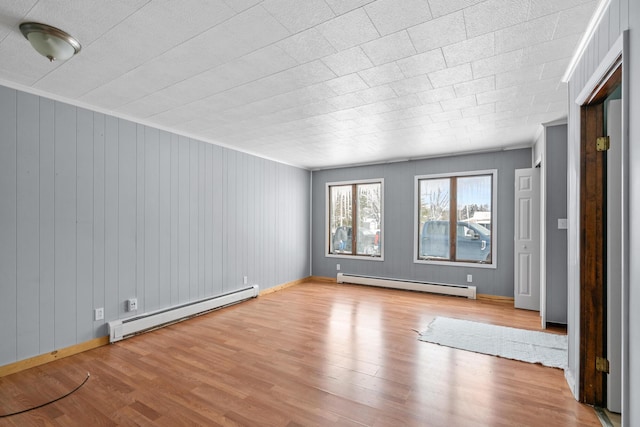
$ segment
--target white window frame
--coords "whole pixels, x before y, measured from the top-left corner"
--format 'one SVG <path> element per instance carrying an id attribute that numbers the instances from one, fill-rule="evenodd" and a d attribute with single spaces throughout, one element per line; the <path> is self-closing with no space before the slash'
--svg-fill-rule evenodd
<path id="1" fill-rule="evenodd" d="M 385 246 L 384 231 L 385 214 L 384 203 L 384 178 L 379 178 L 377 179 L 353 180 L 348 181 L 330 182 L 326 182 L 325 195 L 325 257 L 334 258 L 351 259 L 369 261 L 384 261 L 384 244 Z M 381 200 L 380 203 L 381 211 L 380 238 L 381 242 L 380 249 L 380 257 L 361 255 L 333 254 L 329 252 L 330 242 L 330 187 L 337 186 L 367 184 L 371 184 L 373 183 L 379 183 L 381 188 L 380 193 Z"/>
<path id="2" fill-rule="evenodd" d="M 496 269 L 498 258 L 498 229 L 497 225 L 499 220 L 498 215 L 497 187 L 498 175 L 498 169 L 490 169 L 486 170 L 465 171 L 415 176 L 414 183 L 414 202 L 413 206 L 414 212 L 414 220 L 413 259 L 414 263 L 418 264 L 441 265 L 450 267 L 479 268 L 483 268 Z M 492 224 L 491 228 L 492 240 L 492 259 L 491 263 L 479 263 L 455 261 L 444 261 L 419 259 L 418 249 L 420 232 L 419 228 L 419 182 L 423 179 L 451 178 L 455 177 L 477 176 L 480 175 L 492 175 Z"/>

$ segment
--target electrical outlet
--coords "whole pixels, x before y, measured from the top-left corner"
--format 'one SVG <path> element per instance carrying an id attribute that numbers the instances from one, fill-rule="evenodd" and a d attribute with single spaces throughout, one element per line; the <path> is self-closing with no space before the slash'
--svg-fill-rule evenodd
<path id="1" fill-rule="evenodd" d="M 100 307 L 102 308 L 98 308 L 94 309 L 94 320 L 96 321 L 105 319 L 104 318 L 104 308 Z"/>
<path id="2" fill-rule="evenodd" d="M 138 309 L 138 305 L 137 298 L 132 298 L 127 301 L 127 311 L 134 311 Z"/>
<path id="3" fill-rule="evenodd" d="M 472 276 L 473 275 L 469 274 L 467 276 L 467 281 L 468 283 L 472 283 L 473 279 L 472 280 Z"/>
<path id="4" fill-rule="evenodd" d="M 336 270 L 339 271 L 340 271 L 341 267 L 340 268 L 340 264 L 336 264 Z"/>
<path id="5" fill-rule="evenodd" d="M 247 276 L 243 276 L 243 283 L 245 286 L 248 282 L 248 278 Z"/>

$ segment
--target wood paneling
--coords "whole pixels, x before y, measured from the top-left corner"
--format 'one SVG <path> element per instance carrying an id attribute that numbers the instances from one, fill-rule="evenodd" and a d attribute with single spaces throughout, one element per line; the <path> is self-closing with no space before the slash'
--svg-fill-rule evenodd
<path id="1" fill-rule="evenodd" d="M 536 330 L 540 327 L 537 313 L 513 309 L 511 304 L 350 285 L 312 283 L 295 286 L 171 326 L 12 375 L 0 379 L 0 413 L 6 413 L 54 398 L 78 385 L 89 371 L 91 379 L 76 393 L 45 408 L 2 420 L 7 425 L 240 425 L 317 426 L 348 425 L 387 426 L 540 426 L 545 425 L 600 426 L 593 409 L 574 401 L 561 370 L 459 350 L 419 341 L 414 330 L 424 330 L 435 316 L 447 316 Z"/>
<path id="2" fill-rule="evenodd" d="M 0 271 L 2 295 L 0 299 L 0 342 L 13 344 L 0 346 L 0 360 L 15 360 L 17 355 L 17 348 L 15 344 L 17 340 L 17 270 L 17 237 L 16 233 L 17 219 L 16 205 L 17 199 L 16 189 L 17 185 L 17 137 L 16 133 L 17 95 L 15 91 L 0 86 L 0 127 L 3 133 L 0 139 L 0 201 L 0 263 Z"/>
<path id="3" fill-rule="evenodd" d="M 39 121 L 39 106 L 38 97 L 20 93 L 17 98 L 17 115 L 19 119 L 17 123 L 17 156 L 16 161 L 17 177 L 16 190 L 17 198 L 15 207 L 17 223 L 16 235 L 21 237 L 17 240 L 16 253 L 16 278 L 19 285 L 17 289 L 17 349 L 18 357 L 28 357 L 39 350 L 39 320 L 37 316 L 32 316 L 30 308 L 34 301 L 38 301 L 39 257 L 39 212 L 38 208 L 39 196 L 39 128 L 31 124 Z M 0 203 L 6 203 L 3 199 Z"/>
<path id="4" fill-rule="evenodd" d="M 0 86 L 0 287 L 0 366 L 107 335 L 105 322 L 133 315 L 125 310 L 125 299 L 138 297 L 138 314 L 243 288 L 243 275 L 263 290 L 309 276 L 309 172 L 134 123 Z M 93 308 L 105 308 L 105 320 L 93 321 Z M 280 230 L 280 234 L 266 234 L 264 230 Z M 282 238 L 284 234 L 297 237 L 295 241 Z"/>
<path id="5" fill-rule="evenodd" d="M 77 270 L 77 214 L 76 210 L 77 200 L 76 181 L 77 167 L 77 153 L 76 138 L 77 134 L 76 109 L 68 105 L 56 102 L 55 106 L 54 133 L 54 165 L 55 170 L 54 187 L 54 237 L 55 263 L 54 284 L 55 296 L 53 302 L 55 308 L 54 315 L 54 339 L 55 348 L 61 348 L 70 346 L 76 343 L 77 295 L 77 283 L 76 278 Z"/>

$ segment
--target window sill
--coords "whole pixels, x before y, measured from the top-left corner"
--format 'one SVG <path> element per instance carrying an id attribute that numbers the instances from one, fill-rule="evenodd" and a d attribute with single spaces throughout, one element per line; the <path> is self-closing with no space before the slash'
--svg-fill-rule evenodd
<path id="1" fill-rule="evenodd" d="M 333 254 L 332 254 L 325 254 L 325 257 L 329 258 L 348 259 L 356 260 L 373 261 L 384 261 L 384 257 L 383 256 L 377 257 L 364 255 L 360 255 L 356 256 L 356 255 Z"/>
<path id="2" fill-rule="evenodd" d="M 488 264 L 469 262 L 454 262 L 448 261 L 426 260 L 414 260 L 414 264 L 418 264 L 439 265 L 451 267 L 477 268 L 490 269 L 497 269 L 497 263 L 495 262 Z"/>

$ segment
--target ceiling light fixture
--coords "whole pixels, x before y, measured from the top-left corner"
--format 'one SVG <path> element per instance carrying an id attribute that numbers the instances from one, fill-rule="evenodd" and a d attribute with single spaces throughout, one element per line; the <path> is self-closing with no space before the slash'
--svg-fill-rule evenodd
<path id="1" fill-rule="evenodd" d="M 19 25 L 20 30 L 25 37 L 37 52 L 46 57 L 51 61 L 58 60 L 63 61 L 70 58 L 81 50 L 81 45 L 74 37 L 59 29 L 45 24 L 33 22 L 26 22 Z"/>

